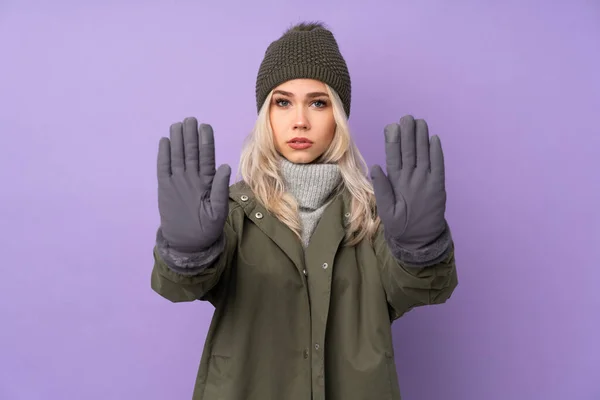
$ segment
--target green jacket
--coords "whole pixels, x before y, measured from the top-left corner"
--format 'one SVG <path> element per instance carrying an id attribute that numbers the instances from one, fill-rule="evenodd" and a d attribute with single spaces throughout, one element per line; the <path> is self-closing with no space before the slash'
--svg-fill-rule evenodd
<path id="1" fill-rule="evenodd" d="M 391 254 L 380 228 L 372 246 L 365 241 L 353 247 L 342 246 L 344 217 L 350 209 L 348 192 L 339 196 L 325 209 L 305 252 L 299 239 L 282 223 L 257 202 L 247 185 L 239 182 L 230 187 L 229 215 L 225 227 L 226 247 L 221 256 L 208 268 L 196 276 L 184 276 L 170 270 L 154 248 L 155 261 L 151 281 L 152 289 L 172 302 L 204 300 L 214 304 L 215 312 L 207 335 L 192 400 L 400 400 L 391 329 L 392 322 L 414 307 L 445 302 L 458 284 L 453 249 L 444 261 L 431 267 L 420 268 L 403 265 Z"/>

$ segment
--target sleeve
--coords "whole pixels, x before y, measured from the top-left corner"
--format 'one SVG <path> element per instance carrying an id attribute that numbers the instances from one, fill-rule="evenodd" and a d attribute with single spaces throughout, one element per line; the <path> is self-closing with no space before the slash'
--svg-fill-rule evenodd
<path id="1" fill-rule="evenodd" d="M 231 264 L 237 245 L 237 236 L 228 219 L 224 227 L 223 235 L 209 248 L 201 252 L 190 254 L 181 254 L 167 247 L 159 229 L 157 236 L 157 242 L 153 249 L 154 265 L 151 276 L 151 288 L 161 296 L 173 302 L 181 302 L 199 300 L 204 300 L 207 295 L 217 284 L 225 271 Z"/>
<path id="2" fill-rule="evenodd" d="M 415 307 L 445 303 L 449 298 L 458 284 L 458 280 L 454 252 L 454 243 L 451 237 L 449 225 L 447 231 L 438 238 L 435 242 L 416 251 L 408 251 L 397 248 L 395 243 L 386 239 L 382 224 L 374 237 L 374 249 L 379 264 L 382 282 L 390 310 L 391 319 L 395 320 Z"/>

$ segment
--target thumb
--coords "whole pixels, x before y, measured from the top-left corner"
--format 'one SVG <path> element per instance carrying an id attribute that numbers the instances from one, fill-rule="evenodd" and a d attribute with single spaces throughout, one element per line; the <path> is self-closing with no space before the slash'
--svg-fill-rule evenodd
<path id="1" fill-rule="evenodd" d="M 224 216 L 227 212 L 227 208 L 229 200 L 229 186 L 231 171 L 231 167 L 227 164 L 222 164 L 217 170 L 214 176 L 211 190 L 210 199 L 212 208 L 216 215 Z"/>
<path id="2" fill-rule="evenodd" d="M 385 215 L 393 214 L 393 212 L 395 201 L 395 197 L 392 186 L 388 178 L 384 173 L 379 165 L 375 165 L 371 168 L 370 173 L 375 194 L 376 202 L 379 216 L 382 217 Z"/>

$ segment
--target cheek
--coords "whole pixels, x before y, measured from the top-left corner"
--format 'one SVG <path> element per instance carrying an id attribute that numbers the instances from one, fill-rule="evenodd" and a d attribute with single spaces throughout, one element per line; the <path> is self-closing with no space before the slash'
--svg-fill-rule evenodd
<path id="1" fill-rule="evenodd" d="M 277 117 L 272 114 L 271 112 L 270 117 L 270 123 L 273 134 L 274 141 L 276 145 L 278 144 L 281 132 L 280 124 Z"/>

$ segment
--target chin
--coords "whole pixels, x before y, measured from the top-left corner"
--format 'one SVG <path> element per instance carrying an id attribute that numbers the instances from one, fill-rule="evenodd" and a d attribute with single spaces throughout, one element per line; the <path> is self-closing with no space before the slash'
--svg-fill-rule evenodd
<path id="1" fill-rule="evenodd" d="M 313 162 L 317 157 L 310 155 L 295 154 L 291 154 L 286 156 L 287 160 L 291 162 L 299 164 L 307 164 Z"/>

